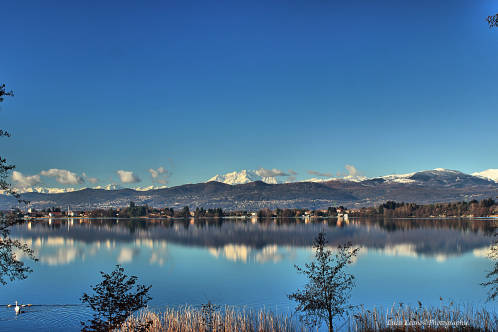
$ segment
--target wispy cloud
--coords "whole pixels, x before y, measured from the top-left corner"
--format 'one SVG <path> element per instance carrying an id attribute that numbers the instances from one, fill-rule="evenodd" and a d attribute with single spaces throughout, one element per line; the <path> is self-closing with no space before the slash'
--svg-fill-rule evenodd
<path id="1" fill-rule="evenodd" d="M 360 181 L 366 179 L 366 177 L 362 175 L 360 171 L 354 166 L 349 164 L 345 165 L 346 172 L 337 172 L 337 177 L 338 177 L 349 180 L 358 180 Z"/>
<path id="2" fill-rule="evenodd" d="M 36 185 L 40 183 L 41 182 L 40 175 L 36 174 L 37 175 L 32 175 L 30 176 L 24 175 L 20 172 L 16 171 L 13 171 L 12 176 L 12 180 L 20 187 L 24 188 Z"/>
<path id="3" fill-rule="evenodd" d="M 308 174 L 317 176 L 322 177 L 331 177 L 333 176 L 332 173 L 324 173 L 316 171 L 310 170 L 306 172 L 308 173 Z"/>
<path id="4" fill-rule="evenodd" d="M 291 169 L 289 169 L 288 172 L 289 174 L 294 176 L 298 174 L 297 172 Z"/>
<path id="5" fill-rule="evenodd" d="M 117 173 L 122 183 L 136 183 L 141 181 L 141 179 L 132 171 L 118 170 Z"/>
<path id="6" fill-rule="evenodd" d="M 286 179 L 286 183 L 291 183 L 296 181 L 296 176 L 292 176 L 294 175 L 290 176 Z"/>
<path id="7" fill-rule="evenodd" d="M 92 177 L 88 177 L 86 173 L 84 172 L 83 171 L 82 175 L 85 180 L 92 184 L 96 184 L 99 181 L 98 178 Z"/>
<path id="8" fill-rule="evenodd" d="M 71 184 L 73 185 L 80 184 L 84 183 L 84 179 L 80 176 L 75 173 L 68 170 L 61 169 L 57 169 L 53 169 L 45 170 L 40 173 L 41 175 L 49 177 L 55 177 L 56 181 L 61 184 Z"/>
<path id="9" fill-rule="evenodd" d="M 150 168 L 148 171 L 151 175 L 153 182 L 156 182 L 164 185 L 168 183 L 167 179 L 172 174 L 162 166 L 156 169 Z"/>
<path id="10" fill-rule="evenodd" d="M 290 175 L 281 170 L 273 168 L 274 169 L 267 169 L 261 168 L 257 170 L 256 169 L 255 173 L 260 176 L 265 177 L 287 176 L 289 176 Z"/>
<path id="11" fill-rule="evenodd" d="M 160 175 L 164 173 L 165 173 L 166 170 L 162 166 L 156 169 L 152 169 L 152 168 L 148 170 L 150 173 L 153 179 L 155 179 Z"/>
<path id="12" fill-rule="evenodd" d="M 358 175 L 358 171 L 355 166 L 351 165 L 345 165 L 345 167 L 349 174 L 348 175 L 353 177 L 357 175 Z"/>
<path id="13" fill-rule="evenodd" d="M 95 184 L 99 181 L 98 180 L 97 178 L 89 177 L 88 176 L 87 181 L 90 182 L 91 184 Z"/>

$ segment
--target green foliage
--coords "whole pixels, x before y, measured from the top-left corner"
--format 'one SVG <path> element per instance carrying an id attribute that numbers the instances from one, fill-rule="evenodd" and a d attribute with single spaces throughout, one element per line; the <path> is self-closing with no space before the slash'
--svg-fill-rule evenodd
<path id="1" fill-rule="evenodd" d="M 498 213 L 498 205 L 496 201 L 490 198 L 479 201 L 473 200 L 469 202 L 441 203 L 421 205 L 411 203 L 388 201 L 380 205 L 376 208 L 363 208 L 358 212 L 352 213 L 353 216 L 378 216 L 378 215 L 386 217 L 420 217 L 443 216 L 454 216 L 458 217 L 463 216 L 486 217 Z"/>
<path id="2" fill-rule="evenodd" d="M 87 304 L 94 312 L 93 318 L 89 323 L 81 322 L 82 326 L 82 331 L 111 331 L 121 326 L 126 320 L 131 315 L 138 310 L 146 307 L 147 302 L 152 298 L 147 294 L 152 286 L 136 285 L 137 277 L 135 276 L 128 277 L 124 272 L 124 268 L 117 264 L 115 270 L 110 274 L 102 273 L 103 281 L 92 288 L 95 294 L 91 295 L 84 293 L 81 299 L 82 302 Z M 149 323 L 144 321 L 144 325 L 137 330 L 145 330 Z"/>
<path id="3" fill-rule="evenodd" d="M 137 206 L 134 202 L 130 202 L 129 207 L 122 209 L 119 213 L 119 217 L 126 217 L 130 218 L 146 216 L 149 210 L 149 209 L 147 205 L 143 206 Z"/>
<path id="4" fill-rule="evenodd" d="M 117 217 L 117 211 L 111 208 L 107 209 L 98 209 L 90 211 L 88 214 L 91 218 L 110 218 Z"/>
<path id="5" fill-rule="evenodd" d="M 351 291 L 354 286 L 354 276 L 346 272 L 345 268 L 352 263 L 353 258 L 358 254 L 359 248 L 353 249 L 351 243 L 344 245 L 338 245 L 336 254 L 326 248 L 327 242 L 324 233 L 319 233 L 313 244 L 315 252 L 315 259 L 310 263 L 305 264 L 305 268 L 295 267 L 298 271 L 306 276 L 308 281 L 304 289 L 288 295 L 289 299 L 296 301 L 298 305 L 296 311 L 301 313 L 301 318 L 304 323 L 311 326 L 317 326 L 326 320 L 330 332 L 333 331 L 333 325 L 334 319 L 338 316 L 342 316 L 354 307 L 349 304 L 350 295 Z"/>
<path id="6" fill-rule="evenodd" d="M 164 211 L 165 216 L 172 217 L 174 216 L 175 212 L 173 208 L 165 208 Z"/>
<path id="7" fill-rule="evenodd" d="M 186 218 L 190 217 L 190 211 L 188 206 L 184 206 L 182 210 L 174 212 L 174 217 L 181 218 Z"/>
<path id="8" fill-rule="evenodd" d="M 194 216 L 197 218 L 202 218 L 206 217 L 211 218 L 220 218 L 224 216 L 224 213 L 222 209 L 221 208 L 217 208 L 213 209 L 210 208 L 206 210 L 203 208 L 201 208 L 197 207 L 194 213 Z"/>

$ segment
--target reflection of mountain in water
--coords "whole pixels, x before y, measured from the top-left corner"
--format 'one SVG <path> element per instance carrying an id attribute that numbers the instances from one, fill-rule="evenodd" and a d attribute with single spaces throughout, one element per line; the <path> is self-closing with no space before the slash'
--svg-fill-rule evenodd
<path id="1" fill-rule="evenodd" d="M 421 256 L 429 256 L 441 259 L 452 256 L 483 249 L 492 242 L 492 235 L 496 222 L 490 221 L 432 220 L 353 220 L 348 223 L 327 220 L 305 224 L 299 220 L 275 221 L 271 220 L 258 223 L 204 220 L 177 221 L 155 220 L 98 220 L 72 219 L 62 220 L 32 222 L 13 228 L 13 236 L 21 238 L 39 251 L 42 263 L 52 265 L 68 263 L 79 257 L 92 256 L 102 248 L 109 248 L 118 244 L 133 244 L 135 248 L 121 248 L 117 259 L 118 263 L 130 262 L 137 254 L 137 248 L 145 247 L 156 248 L 149 260 L 163 265 L 167 242 L 181 245 L 206 247 L 212 255 L 235 261 L 278 262 L 282 257 L 292 255 L 291 247 L 309 247 L 318 232 L 325 231 L 332 246 L 349 241 L 368 250 L 378 250 L 388 255 Z"/>

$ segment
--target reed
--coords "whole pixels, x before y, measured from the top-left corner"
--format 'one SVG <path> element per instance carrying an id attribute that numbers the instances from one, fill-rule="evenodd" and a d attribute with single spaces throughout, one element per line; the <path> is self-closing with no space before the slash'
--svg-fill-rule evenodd
<path id="1" fill-rule="evenodd" d="M 362 308 L 360 312 L 354 315 L 351 330 L 360 332 L 381 331 L 424 331 L 428 332 L 437 331 L 481 331 L 485 332 L 498 330 L 498 318 L 495 312 L 492 313 L 483 308 L 478 308 L 470 306 L 466 306 L 454 305 L 453 302 L 435 307 L 424 307 L 420 301 L 418 306 L 412 306 L 401 304 L 393 304 L 392 308 L 384 309 L 375 308 L 372 310 L 367 310 Z"/>
<path id="2" fill-rule="evenodd" d="M 245 310 L 236 310 L 230 307 L 226 307 L 221 310 L 211 311 L 207 311 L 187 306 L 176 309 L 170 307 L 160 313 L 149 311 L 143 311 L 137 315 L 129 318 L 118 331 L 123 332 L 147 331 L 170 332 L 303 332 L 308 330 L 303 326 L 290 317 L 285 315 L 278 315 L 268 311 L 262 310 L 257 311 Z M 143 328 L 144 323 L 148 323 L 149 327 Z"/>

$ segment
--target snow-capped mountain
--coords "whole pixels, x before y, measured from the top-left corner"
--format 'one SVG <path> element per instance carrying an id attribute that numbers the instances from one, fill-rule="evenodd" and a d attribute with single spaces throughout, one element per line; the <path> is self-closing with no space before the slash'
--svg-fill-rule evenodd
<path id="1" fill-rule="evenodd" d="M 144 191 L 155 190 L 168 188 L 169 187 L 165 185 L 161 186 L 157 186 L 151 185 L 152 186 L 142 187 L 137 187 L 133 188 L 134 190 L 139 191 Z"/>
<path id="2" fill-rule="evenodd" d="M 109 185 L 101 186 L 97 186 L 92 188 L 92 189 L 96 189 L 111 190 L 118 190 L 123 188 L 120 185 L 116 184 L 107 184 Z"/>
<path id="3" fill-rule="evenodd" d="M 71 187 L 67 188 L 45 187 L 38 186 L 36 187 L 14 188 L 12 189 L 18 193 L 41 193 L 50 194 L 67 193 L 81 190 L 86 188 L 75 188 Z M 116 190 L 123 188 L 119 185 L 113 184 L 109 184 L 105 186 L 96 186 L 89 189 Z M 162 187 L 155 187 L 151 186 L 150 187 L 138 188 L 134 189 L 138 191 L 143 191 L 164 188 Z M 2 190 L 0 190 L 0 194 L 6 193 Z"/>
<path id="4" fill-rule="evenodd" d="M 408 184 L 427 185 L 434 184 L 448 186 L 456 186 L 471 185 L 489 183 L 490 179 L 482 176 L 477 176 L 464 173 L 459 171 L 440 168 L 436 168 L 436 169 L 404 174 L 398 174 L 388 175 L 370 179 L 368 180 L 377 181 L 381 181 L 385 183 L 399 183 Z"/>
<path id="5" fill-rule="evenodd" d="M 415 171 L 414 173 L 398 174 L 392 174 L 379 177 L 389 183 L 411 183 L 416 182 L 413 180 L 409 178 L 415 174 Z"/>
<path id="6" fill-rule="evenodd" d="M 320 183 L 332 181 L 337 179 L 335 178 L 311 178 L 303 181 L 301 182 L 309 182 Z"/>
<path id="7" fill-rule="evenodd" d="M 54 194 L 34 191 L 22 194 L 22 198 L 28 200 L 32 207 L 39 208 L 70 205 L 73 209 L 86 209 L 127 206 L 130 201 L 155 207 L 171 206 L 175 207 L 182 206 L 231 209 L 256 210 L 263 208 L 289 207 L 323 208 L 340 205 L 351 207 L 373 206 L 391 200 L 401 202 L 413 202 L 419 204 L 459 201 L 469 201 L 474 199 L 495 198 L 498 194 L 498 182 L 483 177 L 481 173 L 488 176 L 494 172 L 480 172 L 480 177 L 453 170 L 441 169 L 435 169 L 406 174 L 395 174 L 362 180 L 345 177 L 325 181 L 277 183 L 276 176 L 284 181 L 289 180 L 291 175 L 277 170 L 265 170 L 232 172 L 214 177 L 207 183 L 187 184 L 164 189 L 139 191 L 130 189 L 102 190 L 88 188 L 74 191 Z M 17 206 L 17 199 L 4 195 L 0 195 L 0 209 L 6 209 Z M 261 175 L 277 174 L 267 179 Z M 266 184 L 260 181 L 272 183 Z"/>
<path id="8" fill-rule="evenodd" d="M 61 188 L 41 187 L 29 187 L 25 188 L 13 188 L 15 192 L 20 193 L 44 193 L 48 194 L 65 193 L 72 192 L 81 189 L 69 188 Z M 5 192 L 6 191 L 0 190 L 0 194 L 4 194 Z"/>
<path id="9" fill-rule="evenodd" d="M 488 169 L 480 172 L 472 173 L 473 176 L 476 176 L 492 180 L 498 183 L 498 169 Z"/>
<path id="10" fill-rule="evenodd" d="M 247 170 L 243 170 L 238 172 L 236 171 L 220 175 L 218 174 L 207 181 L 215 181 L 227 184 L 233 185 L 240 184 L 244 184 L 256 181 L 261 181 L 270 184 L 276 184 L 281 182 L 275 177 L 264 177 L 257 174 L 256 171 Z"/>
<path id="11" fill-rule="evenodd" d="M 441 184 L 450 184 L 478 182 L 482 179 L 484 180 L 498 182 L 498 169 L 490 169 L 470 175 L 459 171 L 440 168 L 422 171 L 403 174 L 393 174 L 369 178 L 359 175 L 349 175 L 341 177 L 319 178 L 317 177 L 304 180 L 295 180 L 291 182 L 302 182 L 325 183 L 333 181 L 347 181 L 360 183 L 364 181 L 374 181 L 388 183 L 411 184 L 419 184 L 436 181 Z M 287 183 L 292 181 L 281 181 L 276 177 L 265 177 L 258 175 L 258 171 L 242 170 L 214 176 L 208 181 L 215 181 L 231 185 L 244 184 L 256 181 L 260 181 L 271 184 Z"/>
<path id="12" fill-rule="evenodd" d="M 461 172 L 456 170 L 452 170 L 440 168 L 436 168 L 436 169 L 424 171 L 417 172 L 410 176 L 409 179 L 414 180 L 420 183 L 426 184 L 453 185 L 471 185 L 484 183 L 490 180 L 480 178 L 472 175 Z"/>
<path id="13" fill-rule="evenodd" d="M 307 182 L 322 183 L 332 181 L 344 181 L 359 182 L 369 179 L 367 178 L 368 177 L 355 175 L 355 176 L 349 175 L 350 176 L 340 177 L 333 178 L 335 177 L 327 178 L 312 178 L 301 181 L 299 182 Z"/>

